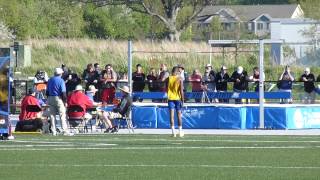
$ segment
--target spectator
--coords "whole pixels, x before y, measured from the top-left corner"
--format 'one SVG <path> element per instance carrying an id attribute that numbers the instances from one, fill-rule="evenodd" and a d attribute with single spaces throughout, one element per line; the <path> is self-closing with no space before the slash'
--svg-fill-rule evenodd
<path id="1" fill-rule="evenodd" d="M 159 75 L 158 78 L 159 85 L 158 83 L 159 89 L 159 91 L 162 92 L 166 92 L 167 90 L 166 84 L 165 82 L 169 76 L 170 75 L 167 69 L 167 68 L 166 64 L 161 64 L 160 69 Z"/>
<path id="2" fill-rule="evenodd" d="M 124 86 L 121 88 L 119 88 L 121 91 L 123 95 L 120 102 L 112 111 L 108 112 L 103 112 L 102 117 L 104 121 L 108 127 L 105 132 L 106 133 L 112 132 L 110 133 L 116 132 L 118 131 L 118 127 L 113 125 L 114 124 L 110 121 L 117 118 L 121 118 L 125 116 L 129 116 L 132 104 L 132 100 L 130 96 L 129 97 L 130 91 L 130 90 L 128 86 Z"/>
<path id="3" fill-rule="evenodd" d="M 99 75 L 97 71 L 95 71 L 94 67 L 91 63 L 89 64 L 88 64 L 86 69 L 83 71 L 82 78 L 84 81 L 86 86 L 85 90 L 86 89 L 87 91 L 90 85 L 94 85 L 97 89 L 99 87 L 97 87 L 98 85 Z"/>
<path id="4" fill-rule="evenodd" d="M 55 71 L 54 76 L 49 79 L 46 93 L 48 97 L 48 104 L 50 107 L 51 131 L 52 130 L 52 135 L 56 136 L 57 134 L 55 122 L 56 122 L 56 115 L 60 115 L 61 124 L 64 132 L 62 133 L 65 135 L 74 135 L 69 132 L 69 130 L 66 121 L 66 108 L 65 106 L 67 98 L 66 92 L 66 88 L 64 80 L 61 78 L 64 71 L 60 68 L 56 68 Z"/>
<path id="5" fill-rule="evenodd" d="M 214 92 L 216 91 L 215 76 L 216 76 L 214 70 L 213 72 L 211 64 L 207 64 L 205 68 L 205 71 L 203 77 L 202 75 L 203 90 L 207 92 Z M 211 103 L 212 101 L 212 99 L 205 99 L 207 100 L 205 101 L 210 100 Z"/>
<path id="6" fill-rule="evenodd" d="M 96 93 L 98 90 L 96 89 L 94 85 L 90 85 L 87 91 L 86 92 L 87 97 L 94 103 L 95 103 L 94 97 Z"/>
<path id="7" fill-rule="evenodd" d="M 34 84 L 36 91 L 36 97 L 39 99 L 45 100 L 45 96 L 44 96 L 46 91 L 48 79 L 49 79 L 47 73 L 44 71 L 40 70 L 39 69 L 35 75 L 34 80 Z"/>
<path id="8" fill-rule="evenodd" d="M 226 66 L 222 66 L 220 72 L 216 74 L 216 88 L 218 92 L 227 92 L 227 87 L 229 79 L 230 78 L 227 72 L 227 68 Z M 229 103 L 229 99 L 219 99 L 219 102 L 228 103 Z"/>
<path id="9" fill-rule="evenodd" d="M 81 80 L 76 73 L 75 73 L 71 70 L 69 70 L 69 74 L 67 79 L 65 79 L 66 87 L 66 91 L 68 96 L 73 90 L 75 90 L 76 86 L 80 84 L 81 84 Z"/>
<path id="10" fill-rule="evenodd" d="M 177 66 L 178 68 L 181 79 L 183 82 L 183 87 L 184 85 L 183 90 L 185 94 L 187 92 L 188 84 L 187 82 L 189 78 L 188 74 L 185 70 L 183 66 L 183 64 L 182 66 L 181 64 Z M 184 99 L 185 103 L 187 100 L 188 99 Z"/>
<path id="11" fill-rule="evenodd" d="M 290 92 L 291 96 L 290 97 L 290 98 L 285 101 L 286 100 L 282 99 L 281 98 L 280 103 L 292 103 L 292 94 L 291 94 L 292 90 L 292 83 L 294 80 L 294 78 L 292 74 L 291 75 L 290 67 L 288 66 L 286 66 L 282 74 L 281 75 L 277 84 L 278 87 L 280 92 Z"/>
<path id="12" fill-rule="evenodd" d="M 156 82 L 158 78 L 157 77 L 156 70 L 154 68 L 150 68 L 149 74 L 147 75 L 148 87 L 149 91 L 152 92 L 157 92 L 158 90 L 158 86 L 157 82 Z"/>
<path id="13" fill-rule="evenodd" d="M 99 76 L 101 73 L 101 71 L 99 63 L 94 63 L 94 70 Z"/>
<path id="14" fill-rule="evenodd" d="M 63 73 L 61 77 L 62 77 L 62 79 L 66 80 L 68 78 L 69 74 L 69 69 L 65 64 L 61 64 L 61 68 L 63 71 Z"/>
<path id="15" fill-rule="evenodd" d="M 315 102 L 315 86 L 314 84 L 315 80 L 315 76 L 310 72 L 310 68 L 305 68 L 304 74 L 300 76 L 300 81 L 303 81 L 304 83 L 304 92 L 305 90 L 304 99 L 304 103 L 307 104 L 314 104 Z"/>
<path id="16" fill-rule="evenodd" d="M 145 85 L 145 74 L 143 73 L 141 64 L 137 64 L 136 67 L 136 71 L 132 74 L 133 86 L 133 92 L 143 92 Z M 133 102 L 137 101 L 138 99 L 134 97 L 133 100 Z M 142 102 L 143 100 L 144 99 L 139 99 L 139 102 Z"/>
<path id="17" fill-rule="evenodd" d="M 236 71 L 234 72 L 233 73 L 230 79 L 233 83 L 234 81 L 233 90 L 234 92 L 238 92 L 239 93 L 247 91 L 248 87 L 248 76 L 246 71 L 244 71 L 242 66 L 238 66 Z M 238 104 L 242 104 L 242 99 L 235 99 L 235 103 Z"/>
<path id="18" fill-rule="evenodd" d="M 92 115 L 88 113 L 87 114 L 87 109 L 93 107 L 93 102 L 89 99 L 90 98 L 83 93 L 83 88 L 81 85 L 77 85 L 74 91 L 68 96 L 67 103 L 69 107 L 75 105 L 82 107 L 83 111 L 84 112 L 69 112 L 68 115 L 72 117 L 83 117 L 87 120 L 90 120 L 92 117 Z"/>
<path id="19" fill-rule="evenodd" d="M 202 77 L 198 69 L 196 69 L 192 72 L 194 73 L 189 77 L 189 81 L 191 82 L 192 88 L 192 92 L 202 92 L 203 90 L 201 85 L 201 81 Z M 195 102 L 201 102 L 201 98 L 195 98 Z M 198 95 L 197 93 L 197 96 L 201 96 L 200 94 Z"/>
<path id="20" fill-rule="evenodd" d="M 253 70 L 253 75 L 249 77 L 250 81 L 251 81 L 255 83 L 255 87 L 254 91 L 257 92 L 259 92 L 259 81 L 260 77 L 259 74 L 259 69 L 258 67 L 254 67 Z"/>
<path id="21" fill-rule="evenodd" d="M 39 107 L 40 110 L 41 108 L 41 104 L 43 103 L 36 98 L 36 93 L 34 89 L 32 88 L 30 89 L 28 89 L 28 93 L 23 99 L 21 103 L 21 111 L 19 117 L 19 119 L 20 121 L 34 119 L 42 117 L 40 112 L 28 112 L 27 110 L 27 106 L 30 105 L 35 105 Z"/>
<path id="22" fill-rule="evenodd" d="M 113 69 L 111 64 L 107 64 L 105 67 L 105 70 L 102 71 L 100 79 L 101 85 L 102 90 L 101 99 L 103 103 L 112 104 L 115 97 L 115 91 L 117 78 L 117 74 L 116 73 Z"/>

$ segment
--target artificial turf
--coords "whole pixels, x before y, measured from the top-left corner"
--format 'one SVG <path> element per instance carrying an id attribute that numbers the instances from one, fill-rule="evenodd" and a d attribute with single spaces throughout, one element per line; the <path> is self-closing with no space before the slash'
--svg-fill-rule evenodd
<path id="1" fill-rule="evenodd" d="M 320 136 L 257 136 L 187 135 L 183 138 L 173 138 L 168 135 L 136 135 L 79 135 L 71 137 L 59 136 L 55 137 L 44 135 L 17 135 L 14 141 L 0 141 L 0 179 L 12 179 L 16 180 L 39 179 L 44 180 L 59 179 L 135 179 L 139 180 L 144 179 L 212 179 L 227 180 L 231 179 L 256 180 L 273 179 L 303 180 L 320 179 Z"/>

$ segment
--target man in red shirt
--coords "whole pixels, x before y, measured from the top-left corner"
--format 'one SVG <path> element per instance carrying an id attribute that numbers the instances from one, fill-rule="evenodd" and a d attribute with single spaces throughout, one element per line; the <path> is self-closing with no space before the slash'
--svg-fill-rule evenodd
<path id="1" fill-rule="evenodd" d="M 86 113 L 86 110 L 93 107 L 93 102 L 84 94 L 83 89 L 81 85 L 77 85 L 74 91 L 69 95 L 67 99 L 67 103 L 68 107 L 75 105 L 78 105 L 82 107 L 84 111 L 82 112 L 70 112 L 69 111 L 68 116 L 75 117 L 80 117 L 84 116 L 86 120 L 87 119 L 91 119 L 92 117 L 93 116 L 88 113 Z"/>
<path id="2" fill-rule="evenodd" d="M 41 117 L 41 108 L 39 100 L 35 97 L 35 92 L 32 88 L 28 90 L 28 94 L 23 98 L 21 105 L 21 111 L 19 117 L 19 119 L 20 121 L 27 120 L 35 119 Z M 38 112 L 28 112 L 27 110 L 27 106 L 29 105 L 34 105 L 38 106 L 40 111 Z"/>

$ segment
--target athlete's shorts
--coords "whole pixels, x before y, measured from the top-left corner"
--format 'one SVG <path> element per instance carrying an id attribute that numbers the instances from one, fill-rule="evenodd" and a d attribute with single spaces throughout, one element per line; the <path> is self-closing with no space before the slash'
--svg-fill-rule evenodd
<path id="1" fill-rule="evenodd" d="M 168 102 L 168 106 L 171 111 L 171 109 L 175 109 L 178 110 L 176 111 L 181 110 L 182 106 L 182 101 L 178 100 L 169 100 Z"/>

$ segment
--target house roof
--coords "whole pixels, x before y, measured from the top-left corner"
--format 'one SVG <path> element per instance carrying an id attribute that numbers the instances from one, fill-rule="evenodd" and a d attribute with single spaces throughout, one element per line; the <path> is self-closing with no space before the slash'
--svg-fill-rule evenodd
<path id="1" fill-rule="evenodd" d="M 291 18 L 295 11 L 299 5 L 295 4 L 282 4 L 277 5 L 242 5 L 222 6 L 208 6 L 203 9 L 203 11 L 198 15 L 201 16 L 210 16 L 218 14 L 218 12 L 222 9 L 231 9 L 236 15 L 238 17 L 243 21 L 248 21 L 252 20 L 256 18 L 262 14 L 268 14 L 273 18 Z"/>

